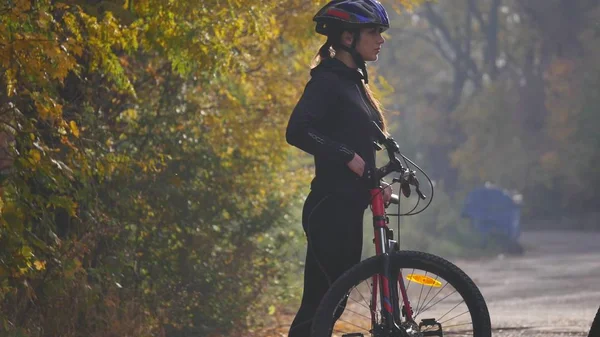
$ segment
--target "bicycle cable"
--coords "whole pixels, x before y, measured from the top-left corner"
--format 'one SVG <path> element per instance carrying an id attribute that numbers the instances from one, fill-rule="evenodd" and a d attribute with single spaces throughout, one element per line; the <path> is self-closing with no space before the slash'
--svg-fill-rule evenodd
<path id="1" fill-rule="evenodd" d="M 420 200 L 420 198 L 418 199 L 417 204 L 412 210 L 407 213 L 398 215 L 401 216 L 415 215 L 422 212 L 429 207 L 433 199 L 434 195 L 434 189 L 433 182 L 430 177 L 426 174 L 424 170 L 407 157 L 400 153 L 400 154 L 405 161 L 407 161 L 419 170 L 426 178 L 429 183 L 429 185 L 431 188 L 431 194 L 428 202 L 422 209 L 417 212 L 413 213 L 414 209 L 417 207 Z M 408 168 L 408 163 L 407 166 Z"/>

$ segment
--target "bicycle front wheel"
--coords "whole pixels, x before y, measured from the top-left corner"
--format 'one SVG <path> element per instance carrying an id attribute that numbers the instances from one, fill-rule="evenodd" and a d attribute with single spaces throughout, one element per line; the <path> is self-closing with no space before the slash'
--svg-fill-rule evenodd
<path id="1" fill-rule="evenodd" d="M 593 321 L 589 331 L 588 337 L 596 337 L 600 336 L 600 308 L 599 308 Z"/>
<path id="2" fill-rule="evenodd" d="M 474 283 L 463 271 L 447 260 L 427 253 L 411 251 L 400 251 L 389 255 L 389 269 L 393 279 L 390 283 L 392 307 L 395 308 L 393 317 L 395 329 L 390 329 L 389 316 L 384 314 L 381 303 L 379 275 L 384 273 L 385 256 L 377 256 L 366 260 L 353 267 L 336 280 L 322 300 L 313 322 L 311 337 L 353 336 L 402 337 L 441 336 L 462 336 L 491 337 L 491 324 L 488 310 L 483 297 Z M 407 301 L 402 297 L 400 280 L 406 289 Z M 406 312 L 412 312 L 412 320 L 407 319 Z"/>

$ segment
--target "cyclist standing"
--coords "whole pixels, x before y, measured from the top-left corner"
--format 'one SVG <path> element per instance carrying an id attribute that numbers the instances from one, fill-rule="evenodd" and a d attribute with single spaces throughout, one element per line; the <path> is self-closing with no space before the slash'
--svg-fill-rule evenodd
<path id="1" fill-rule="evenodd" d="M 317 33 L 327 36 L 327 41 L 320 49 L 317 57 L 318 65 L 311 70 L 311 77 L 289 120 L 286 136 L 287 142 L 315 156 L 315 177 L 311 184 L 311 189 L 303 208 L 302 221 L 308 244 L 304 276 L 304 288 L 301 306 L 290 328 L 289 337 L 309 337 L 313 317 L 321 299 L 333 282 L 345 271 L 360 261 L 362 251 L 363 215 L 370 198 L 367 181 L 364 176 L 375 164 L 374 132 L 372 122 L 376 122 L 385 131 L 385 122 L 381 107 L 367 86 L 368 78 L 365 61 L 376 61 L 384 40 L 381 33 L 389 27 L 389 18 L 384 8 L 377 0 L 334 0 L 325 5 L 314 17 Z M 384 201 L 389 201 L 391 188 L 384 188 Z"/>

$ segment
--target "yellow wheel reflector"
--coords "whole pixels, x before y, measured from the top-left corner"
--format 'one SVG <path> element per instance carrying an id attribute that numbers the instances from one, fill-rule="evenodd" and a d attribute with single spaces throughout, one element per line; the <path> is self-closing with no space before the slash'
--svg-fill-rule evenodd
<path id="1" fill-rule="evenodd" d="M 406 278 L 410 281 L 420 284 L 433 287 L 441 287 L 442 283 L 439 281 L 430 277 L 424 275 L 412 274 L 408 274 Z"/>

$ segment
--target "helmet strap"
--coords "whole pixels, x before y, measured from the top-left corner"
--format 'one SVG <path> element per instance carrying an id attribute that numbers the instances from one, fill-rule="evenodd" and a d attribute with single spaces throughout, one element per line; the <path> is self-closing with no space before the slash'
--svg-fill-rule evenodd
<path id="1" fill-rule="evenodd" d="M 366 63 L 362 56 L 356 50 L 356 45 L 360 37 L 360 31 L 353 31 L 353 41 L 350 48 L 340 43 L 340 47 L 347 52 L 352 56 L 354 61 L 357 66 L 361 70 L 365 84 L 369 83 L 368 82 L 368 74 L 366 68 Z"/>

